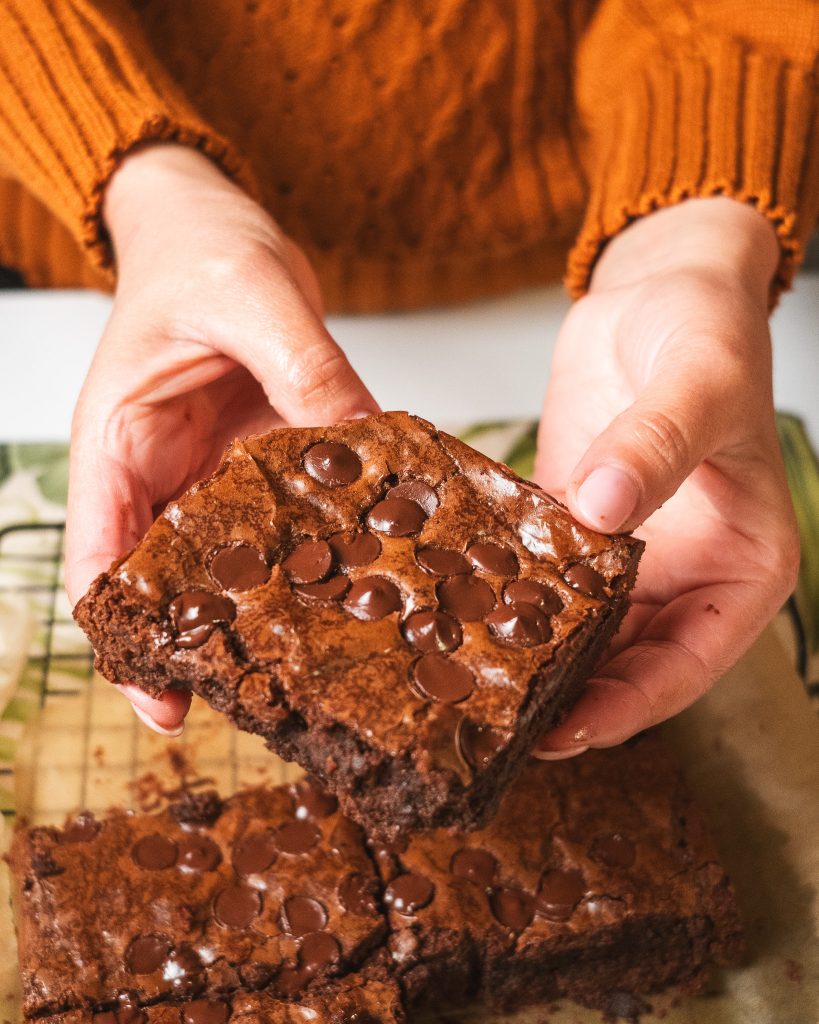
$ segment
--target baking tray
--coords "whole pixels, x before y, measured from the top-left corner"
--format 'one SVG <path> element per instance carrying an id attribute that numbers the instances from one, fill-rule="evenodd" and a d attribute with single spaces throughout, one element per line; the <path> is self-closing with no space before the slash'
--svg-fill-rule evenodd
<path id="1" fill-rule="evenodd" d="M 705 698 L 674 721 L 666 730 L 712 823 L 722 857 L 737 882 L 752 951 L 745 967 L 715 974 L 712 989 L 706 996 L 681 1000 L 673 992 L 648 999 L 652 1008 L 639 1016 L 647 1024 L 818 1024 L 819 1012 L 819 722 L 773 628 L 769 629 L 746 657 Z M 215 786 L 224 794 L 248 784 L 277 783 L 297 777 L 299 770 L 267 752 L 259 738 L 241 733 L 195 698 L 183 736 L 170 741 L 145 729 L 119 694 L 93 671 L 91 651 L 73 620 L 62 587 L 62 523 L 48 523 L 0 530 L 0 602 L 15 597 L 28 611 L 32 644 L 16 694 L 0 721 L 0 799 L 8 837 L 15 814 L 37 824 L 58 823 L 82 806 L 99 813 L 116 804 L 147 810 L 159 807 L 184 787 Z M 16 961 L 5 865 L 0 872 L 0 1022 L 20 1022 Z M 446 1014 L 446 1019 L 485 1024 L 503 1019 L 520 1024 L 600 1024 L 601 1014 L 564 1002 L 502 1018 L 474 1008 Z"/>

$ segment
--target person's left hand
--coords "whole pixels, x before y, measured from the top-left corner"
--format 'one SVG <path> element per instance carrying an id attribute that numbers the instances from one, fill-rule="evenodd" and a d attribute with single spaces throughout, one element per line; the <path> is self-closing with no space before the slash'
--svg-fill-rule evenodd
<path id="1" fill-rule="evenodd" d="M 772 396 L 770 341 L 767 322 L 768 289 L 779 251 L 772 228 L 755 210 L 730 199 L 692 200 L 641 219 L 610 243 L 595 269 L 590 294 L 574 305 L 559 335 L 540 431 L 536 479 L 586 525 L 605 533 L 638 529 L 646 544 L 631 608 L 609 652 L 564 722 L 540 740 L 537 756 L 557 758 L 616 744 L 687 707 L 742 655 L 792 591 L 798 566 L 798 536 L 777 441 Z"/>

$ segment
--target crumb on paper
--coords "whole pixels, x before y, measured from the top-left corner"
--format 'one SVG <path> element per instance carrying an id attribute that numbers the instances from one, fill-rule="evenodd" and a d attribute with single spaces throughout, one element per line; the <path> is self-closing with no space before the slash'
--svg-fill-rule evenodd
<path id="1" fill-rule="evenodd" d="M 788 980 L 800 985 L 803 979 L 804 971 L 803 964 L 793 959 L 786 959 L 784 962 L 784 972 L 785 976 Z"/>
<path id="2" fill-rule="evenodd" d="M 92 755 L 97 766 L 101 768 L 105 766 L 105 750 L 102 745 L 98 745 L 93 749 Z"/>

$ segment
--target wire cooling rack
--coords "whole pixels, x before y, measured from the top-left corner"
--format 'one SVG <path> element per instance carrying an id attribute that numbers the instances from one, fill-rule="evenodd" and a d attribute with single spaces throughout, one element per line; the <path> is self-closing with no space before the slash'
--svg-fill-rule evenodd
<path id="1" fill-rule="evenodd" d="M 30 641 L 17 689 L 0 720 L 0 805 L 5 815 L 22 814 L 30 823 L 55 824 L 82 807 L 101 814 L 112 806 L 131 806 L 144 810 L 157 808 L 184 788 L 214 786 L 226 794 L 246 785 L 282 782 L 299 774 L 266 750 L 260 738 L 241 733 L 228 721 L 195 698 L 182 737 L 171 739 L 154 734 L 137 719 L 129 705 L 114 688 L 93 671 L 93 652 L 71 616 L 71 609 L 63 587 L 63 523 L 42 523 L 6 527 L 0 531 L 0 601 L 26 607 L 30 618 Z"/>

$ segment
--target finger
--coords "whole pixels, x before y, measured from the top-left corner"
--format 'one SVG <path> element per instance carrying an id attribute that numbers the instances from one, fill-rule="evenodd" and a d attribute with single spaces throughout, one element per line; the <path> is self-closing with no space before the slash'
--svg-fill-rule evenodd
<path id="1" fill-rule="evenodd" d="M 689 357 L 670 371 L 658 373 L 635 402 L 618 415 L 592 443 L 572 473 L 567 491 L 567 500 L 572 513 L 589 527 L 604 532 L 631 530 L 642 522 L 672 496 L 685 479 L 722 443 L 731 427 L 731 417 L 736 411 L 736 400 L 732 388 L 716 375 L 704 380 L 699 362 Z"/>
<path id="2" fill-rule="evenodd" d="M 686 708 L 708 690 L 714 681 L 748 649 L 787 594 L 759 584 L 717 584 L 703 587 L 679 597 L 656 614 L 636 642 L 618 653 L 589 681 L 581 697 L 564 721 L 540 740 L 534 755 L 548 759 L 571 756 L 590 747 L 610 747 Z"/>
<path id="3" fill-rule="evenodd" d="M 269 401 L 289 424 L 298 426 L 327 424 L 379 412 L 379 406 L 328 331 L 312 306 L 297 287 L 281 280 L 281 275 L 257 283 L 254 290 L 257 298 L 248 302 L 245 295 L 227 313 L 230 328 L 225 330 L 219 347 L 249 370 L 261 383 Z"/>
<path id="4" fill-rule="evenodd" d="M 141 721 L 158 734 L 170 737 L 179 736 L 183 730 L 184 719 L 191 703 L 191 695 L 188 691 L 168 690 L 158 699 L 152 697 L 133 684 L 118 684 L 116 688 L 131 702 L 134 711 Z"/>

